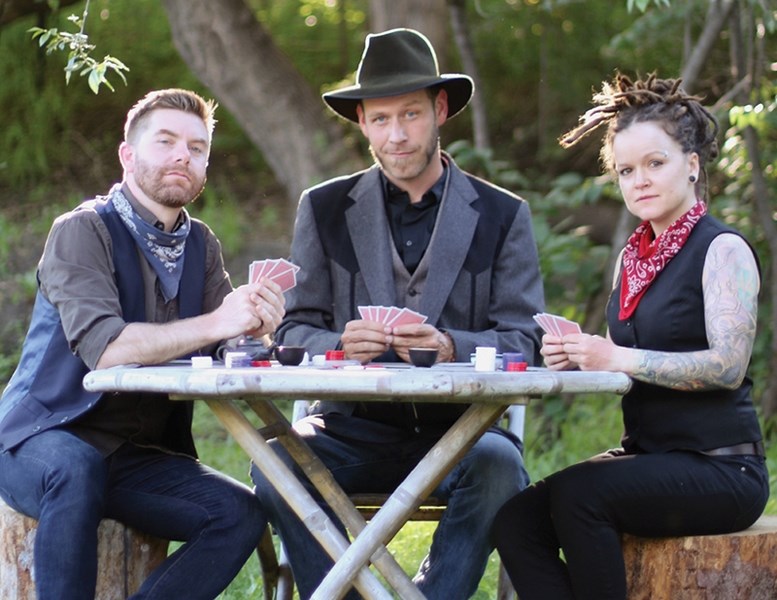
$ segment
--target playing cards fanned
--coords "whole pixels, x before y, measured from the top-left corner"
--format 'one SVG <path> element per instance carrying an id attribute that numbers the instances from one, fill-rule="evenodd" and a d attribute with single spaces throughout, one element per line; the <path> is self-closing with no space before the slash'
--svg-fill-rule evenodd
<path id="1" fill-rule="evenodd" d="M 570 334 L 581 333 L 581 329 L 578 323 L 569 320 L 563 317 L 542 312 L 544 313 L 538 313 L 533 316 L 534 320 L 538 323 L 547 334 L 559 337 Z"/>
<path id="2" fill-rule="evenodd" d="M 427 320 L 427 316 L 412 310 L 406 307 L 402 308 L 394 306 L 389 307 L 383 306 L 358 306 L 357 308 L 362 319 L 382 323 L 387 326 L 396 326 L 415 323 L 422 324 Z"/>
<path id="3" fill-rule="evenodd" d="M 249 275 L 248 280 L 250 284 L 260 280 L 263 277 L 267 277 L 277 283 L 281 288 L 284 293 L 296 285 L 296 275 L 300 267 L 285 259 L 268 259 L 253 261 L 249 266 Z"/>

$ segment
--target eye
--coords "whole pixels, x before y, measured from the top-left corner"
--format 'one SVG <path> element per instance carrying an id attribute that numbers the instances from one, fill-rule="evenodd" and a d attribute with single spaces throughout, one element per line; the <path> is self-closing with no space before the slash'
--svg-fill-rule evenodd
<path id="1" fill-rule="evenodd" d="M 199 156 L 204 154 L 206 149 L 201 146 L 193 146 L 189 148 L 191 153 Z"/>
<path id="2" fill-rule="evenodd" d="M 661 167 L 664 163 L 662 160 L 658 159 L 654 159 L 649 162 L 649 167 L 654 168 Z"/>
<path id="3" fill-rule="evenodd" d="M 619 177 L 624 177 L 628 175 L 633 171 L 630 167 L 625 167 L 618 170 L 617 173 Z"/>

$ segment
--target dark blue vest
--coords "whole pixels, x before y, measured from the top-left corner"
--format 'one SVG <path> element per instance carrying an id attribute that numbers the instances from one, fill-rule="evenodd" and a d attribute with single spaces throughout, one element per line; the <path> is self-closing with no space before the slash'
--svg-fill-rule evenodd
<path id="1" fill-rule="evenodd" d="M 0 451 L 12 449 L 30 436 L 54 427 L 66 425 L 93 408 L 102 395 L 84 390 L 82 384 L 83 377 L 89 370 L 82 360 L 74 355 L 64 334 L 59 315 L 55 307 L 38 291 L 29 328 L 22 350 L 20 361 L 0 400 Z M 143 291 L 141 265 L 135 242 L 109 201 L 103 198 L 85 203 L 76 210 L 96 210 L 110 233 L 113 245 L 113 264 L 123 317 L 128 322 L 145 322 L 145 296 Z M 205 265 L 205 240 L 203 228 L 194 221 L 187 240 L 184 267 L 178 295 L 180 319 L 202 314 Z M 191 403 L 182 403 L 173 420 L 170 443 L 172 449 L 194 454 L 190 431 Z"/>

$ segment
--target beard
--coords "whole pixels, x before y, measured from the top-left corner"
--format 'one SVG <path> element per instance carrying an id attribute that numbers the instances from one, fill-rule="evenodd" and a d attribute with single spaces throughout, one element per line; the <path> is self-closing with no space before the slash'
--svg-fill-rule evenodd
<path id="1" fill-rule="evenodd" d="M 413 180 L 421 175 L 437 157 L 439 146 L 439 128 L 435 125 L 425 143 L 420 148 L 420 155 L 415 153 L 411 157 L 397 158 L 381 151 L 377 151 L 370 145 L 370 151 L 374 159 L 388 176 L 396 180 Z"/>
<path id="2" fill-rule="evenodd" d="M 200 195 L 204 188 L 206 180 L 206 175 L 197 176 L 187 167 L 177 167 L 173 169 L 166 167 L 158 167 L 138 158 L 135 165 L 134 177 L 139 188 L 151 199 L 161 205 L 172 208 L 181 208 L 192 202 Z M 185 172 L 189 178 L 188 182 L 179 179 L 174 183 L 166 183 L 163 178 L 172 170 Z"/>

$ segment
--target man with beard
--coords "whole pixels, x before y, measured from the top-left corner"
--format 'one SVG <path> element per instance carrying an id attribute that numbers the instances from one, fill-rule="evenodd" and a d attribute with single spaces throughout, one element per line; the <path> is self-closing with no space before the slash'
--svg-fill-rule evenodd
<path id="1" fill-rule="evenodd" d="M 437 349 L 439 362 L 468 362 L 476 346 L 492 346 L 503 352 L 522 352 L 530 363 L 539 362 L 540 333 L 531 316 L 543 310 L 543 293 L 528 204 L 520 198 L 460 170 L 450 156 L 440 151 L 439 127 L 467 105 L 474 87 L 467 75 L 439 73 L 434 51 L 428 40 L 415 30 L 399 29 L 368 36 L 354 85 L 322 96 L 331 110 L 360 126 L 377 164 L 365 171 L 323 183 L 302 193 L 291 250 L 292 260 L 301 267 L 296 287 L 288 297 L 287 312 L 276 336 L 280 344 L 303 345 L 313 355 L 340 348 L 347 358 L 367 362 L 409 361 L 410 347 Z M 321 402 L 295 426 L 347 493 L 390 493 L 467 407 L 462 405 Z M 476 590 L 492 548 L 488 530 L 501 502 L 528 484 L 519 440 L 502 429 L 491 428 L 432 493 L 447 501 L 447 508 L 415 580 L 426 598 L 447 600 L 470 597 Z M 252 473 L 256 490 L 284 542 L 302 599 L 309 597 L 333 563 L 254 466 Z M 359 317 L 359 306 L 404 306 L 428 316 L 424 324 L 389 325 Z M 282 448 L 275 446 L 288 465 L 294 466 Z"/>
<path id="2" fill-rule="evenodd" d="M 260 336 L 274 332 L 284 313 L 284 298 L 278 285 L 267 280 L 232 289 L 217 238 L 205 224 L 190 217 L 184 207 L 198 196 L 204 187 L 216 105 L 187 90 L 168 89 L 149 93 L 129 111 L 119 155 L 125 177 L 104 196 L 90 200 L 55 220 L 38 267 L 38 293 L 19 365 L 0 400 L 0 497 L 13 508 L 38 520 L 34 555 L 36 592 L 39 599 L 93 599 L 97 566 L 97 529 L 101 518 L 111 518 L 158 537 L 184 542 L 143 584 L 135 598 L 215 598 L 237 574 L 257 543 L 267 522 L 261 507 L 250 488 L 198 462 L 191 432 L 192 404 L 149 393 L 94 394 L 84 391 L 81 382 L 87 370 L 125 364 L 149 365 L 213 351 L 220 341 L 244 334 Z"/>

